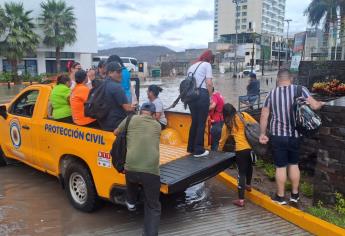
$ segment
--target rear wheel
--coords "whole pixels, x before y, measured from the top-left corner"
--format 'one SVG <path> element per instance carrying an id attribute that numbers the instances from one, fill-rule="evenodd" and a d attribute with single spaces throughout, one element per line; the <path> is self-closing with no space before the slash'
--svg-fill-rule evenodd
<path id="1" fill-rule="evenodd" d="M 65 186 L 66 193 L 72 205 L 77 209 L 86 212 L 91 212 L 96 210 L 98 197 L 94 184 L 92 176 L 88 168 L 82 163 L 76 161 L 69 164 L 66 170 L 64 178 Z"/>
<path id="2" fill-rule="evenodd" d="M 7 164 L 4 153 L 3 152 L 0 147 L 0 167 L 6 166 Z"/>

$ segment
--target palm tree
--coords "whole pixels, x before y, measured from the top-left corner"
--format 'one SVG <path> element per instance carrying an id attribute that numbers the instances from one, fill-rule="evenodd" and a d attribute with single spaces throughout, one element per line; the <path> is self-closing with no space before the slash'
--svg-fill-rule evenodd
<path id="1" fill-rule="evenodd" d="M 0 39 L 3 33 L 4 34 L 6 27 L 7 29 L 7 24 L 5 15 L 5 11 L 4 10 L 1 6 L 0 4 Z M 1 42 L 1 38 L 0 40 Z"/>
<path id="2" fill-rule="evenodd" d="M 331 25 L 336 25 L 334 26 L 339 27 L 338 22 L 338 8 L 340 5 L 341 0 L 313 0 L 305 11 L 304 14 L 308 16 L 308 22 L 313 26 L 317 26 L 322 22 L 320 21 L 324 20 L 324 45 L 323 45 L 325 49 L 327 49 Z"/>
<path id="3" fill-rule="evenodd" d="M 40 26 L 43 30 L 45 36 L 42 42 L 49 47 L 54 47 L 56 54 L 56 64 L 57 72 L 60 72 L 61 64 L 61 50 L 67 45 L 71 45 L 77 40 L 76 35 L 76 19 L 73 11 L 73 7 L 67 7 L 65 2 L 61 0 L 58 1 L 54 0 L 49 0 L 45 3 L 46 2 L 41 3 L 41 7 L 43 11 L 39 18 Z"/>
<path id="4" fill-rule="evenodd" d="M 18 62 L 22 60 L 24 56 L 30 53 L 33 53 L 37 46 L 39 42 L 39 37 L 34 31 L 35 26 L 32 21 L 34 20 L 30 17 L 31 11 L 25 11 L 22 3 L 12 3 L 5 3 L 5 8 L 2 14 L 4 19 L 3 24 L 5 26 L 2 31 L 2 40 L 0 43 L 0 51 L 3 56 L 10 62 L 15 83 L 17 84 L 21 83 L 21 81 L 17 74 Z"/>

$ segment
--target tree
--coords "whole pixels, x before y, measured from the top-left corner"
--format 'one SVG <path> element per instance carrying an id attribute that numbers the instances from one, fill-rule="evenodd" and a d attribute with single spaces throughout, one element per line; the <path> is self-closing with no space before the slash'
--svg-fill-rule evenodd
<path id="1" fill-rule="evenodd" d="M 41 3 L 41 7 L 43 11 L 39 19 L 39 26 L 43 29 L 44 35 L 43 43 L 49 47 L 54 47 L 56 54 L 56 64 L 57 72 L 60 72 L 61 64 L 61 50 L 67 45 L 71 45 L 77 40 L 76 35 L 76 19 L 73 11 L 73 7 L 67 7 L 65 2 L 61 0 L 58 1 L 54 0 L 49 0 L 45 3 L 46 2 Z"/>
<path id="2" fill-rule="evenodd" d="M 331 24 L 335 25 L 335 27 L 338 27 L 337 29 L 339 29 L 338 13 L 343 14 L 345 13 L 342 11 L 344 8 L 344 0 L 313 0 L 309 5 L 305 11 L 305 15 L 309 16 L 308 17 L 308 22 L 313 26 L 317 26 L 322 22 L 320 21 L 324 20 L 324 45 L 327 49 L 330 32 L 330 28 Z"/>
<path id="3" fill-rule="evenodd" d="M 25 11 L 22 3 L 5 3 L 5 8 L 0 15 L 4 20 L 2 23 L 4 27 L 1 33 L 0 52 L 9 62 L 11 64 L 14 81 L 17 84 L 22 83 L 17 73 L 18 64 L 23 58 L 26 55 L 34 52 L 39 42 L 39 36 L 34 32 L 35 26 L 33 23 L 33 19 L 30 17 L 31 11 Z"/>

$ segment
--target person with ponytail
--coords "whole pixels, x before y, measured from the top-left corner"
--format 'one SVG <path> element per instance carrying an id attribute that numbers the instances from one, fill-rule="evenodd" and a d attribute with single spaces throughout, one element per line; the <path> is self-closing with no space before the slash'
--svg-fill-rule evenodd
<path id="1" fill-rule="evenodd" d="M 252 149 L 246 138 L 245 133 L 245 126 L 241 119 L 241 115 L 244 120 L 250 123 L 256 123 L 255 119 L 247 113 L 243 112 L 241 113 L 237 112 L 234 106 L 228 103 L 224 105 L 223 112 L 224 121 L 226 125 L 227 129 L 227 136 L 232 135 L 234 138 L 235 142 L 236 162 L 238 170 L 238 191 L 239 199 L 234 200 L 233 204 L 243 208 L 245 204 L 245 190 L 251 191 L 251 183 L 253 171 Z"/>
<path id="2" fill-rule="evenodd" d="M 210 98 L 213 94 L 212 69 L 211 63 L 213 63 L 213 55 L 211 49 L 204 52 L 194 64 L 190 66 L 187 73 L 188 75 L 193 74 L 196 81 L 196 86 L 199 91 L 199 95 L 197 99 L 192 101 L 187 104 L 189 108 L 191 113 L 192 121 L 189 133 L 189 137 L 187 151 L 192 154 L 196 157 L 206 157 L 209 155 L 209 151 L 204 149 L 204 137 L 206 125 L 210 104 Z"/>
<path id="3" fill-rule="evenodd" d="M 153 103 L 155 105 L 156 109 L 156 120 L 160 123 L 162 130 L 166 128 L 167 124 L 167 120 L 164 113 L 164 108 L 163 103 L 159 97 L 158 96 L 163 90 L 162 88 L 156 85 L 150 85 L 148 88 L 147 93 L 149 101 Z"/>

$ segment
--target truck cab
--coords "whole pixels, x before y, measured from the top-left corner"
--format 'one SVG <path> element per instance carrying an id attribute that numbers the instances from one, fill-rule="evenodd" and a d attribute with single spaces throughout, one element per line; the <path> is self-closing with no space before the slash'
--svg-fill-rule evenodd
<path id="1" fill-rule="evenodd" d="M 0 106 L 0 162 L 0 166 L 6 165 L 9 158 L 26 164 L 38 170 L 57 177 L 65 191 L 72 205 L 81 211 L 90 212 L 95 209 L 99 198 L 105 199 L 113 202 L 117 193 L 126 186 L 124 175 L 116 171 L 112 164 L 112 159 L 110 152 L 113 143 L 116 138 L 113 133 L 97 129 L 78 126 L 73 124 L 59 122 L 49 118 L 49 98 L 53 85 L 38 84 L 27 87 L 16 96 L 11 102 Z M 172 194 L 184 191 L 187 188 L 215 176 L 227 168 L 231 164 L 234 154 L 232 153 L 212 152 L 208 158 L 195 158 L 185 151 L 191 119 L 189 114 L 171 112 L 166 114 L 169 125 L 167 129 L 162 132 L 160 150 L 161 194 Z"/>

